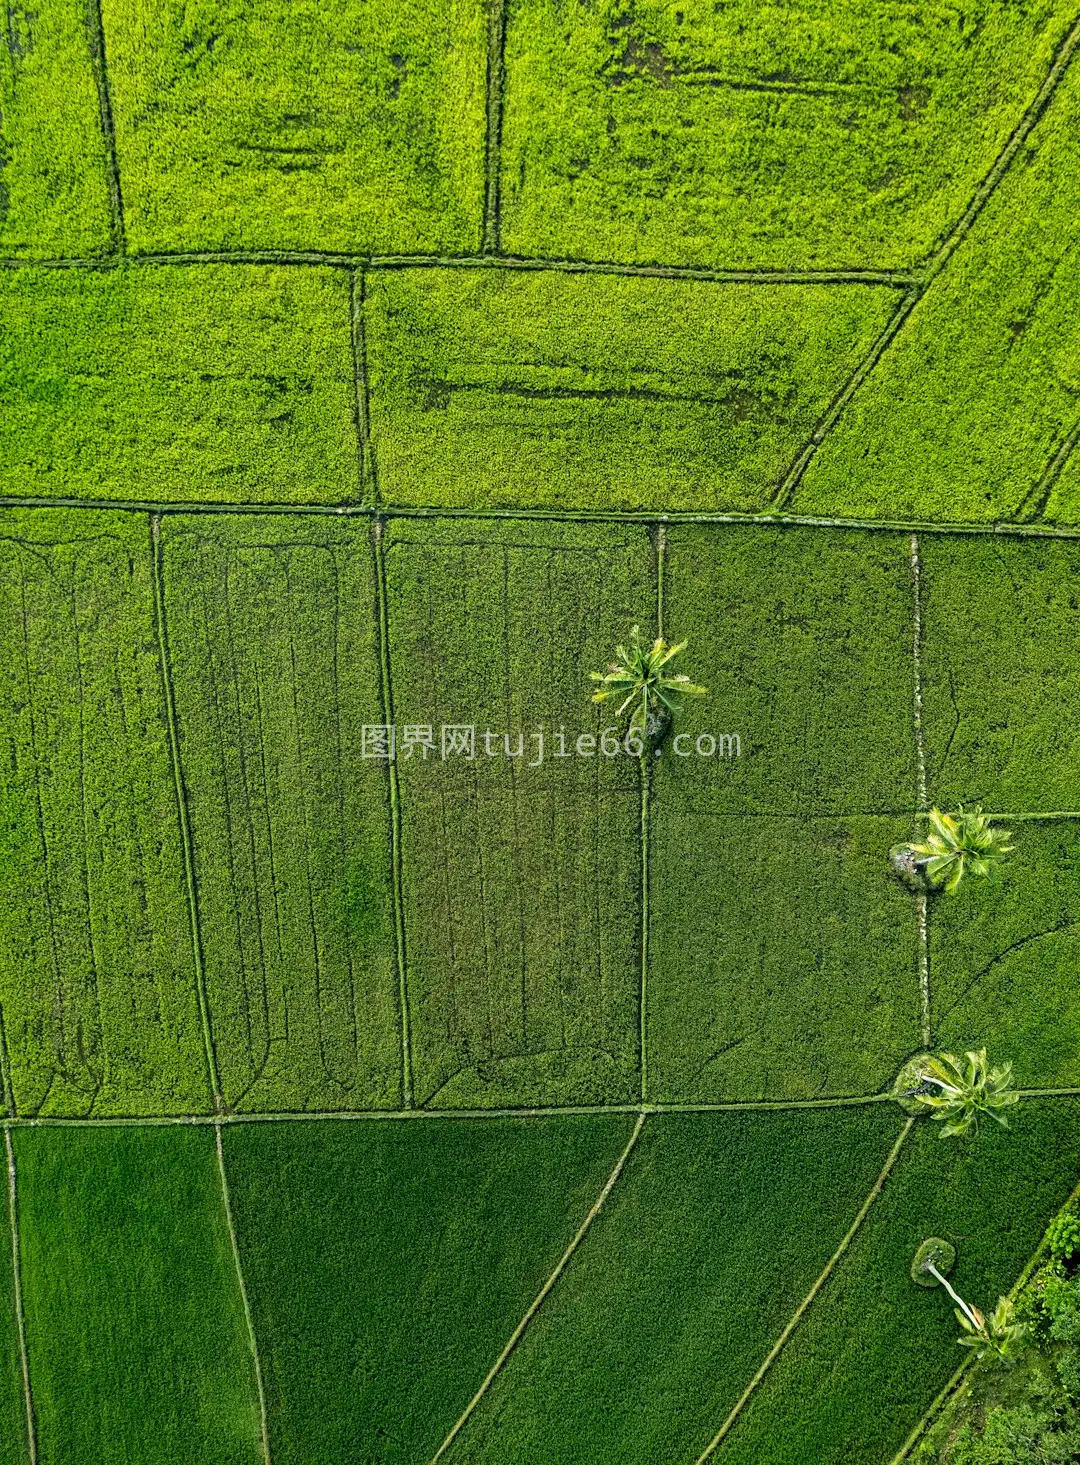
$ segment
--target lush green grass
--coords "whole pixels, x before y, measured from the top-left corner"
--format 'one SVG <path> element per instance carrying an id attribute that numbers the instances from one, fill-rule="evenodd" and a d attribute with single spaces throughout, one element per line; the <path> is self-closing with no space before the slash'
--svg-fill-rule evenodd
<path id="1" fill-rule="evenodd" d="M 1072 810 L 1080 804 L 1080 670 L 1074 650 L 1080 622 L 1075 583 L 1080 564 L 1080 544 L 1033 539 L 1003 541 L 925 536 L 922 543 L 924 570 L 923 654 L 924 720 L 931 796 L 942 806 L 981 802 L 986 809 L 1002 812 Z"/>
<path id="2" fill-rule="evenodd" d="M 554 1465 L 653 1464 L 695 1460 L 841 1239 L 878 1173 L 900 1128 L 900 1116 L 891 1107 L 843 1113 L 666 1116 L 650 1118 L 619 1184 L 561 1282 L 530 1326 L 524 1339 L 448 1458 L 477 1465 L 524 1461 Z"/>
<path id="3" fill-rule="evenodd" d="M 308 1123 L 241 1126 L 225 1135 L 241 1249 L 265 1368 L 274 1465 L 325 1465 L 328 1461 L 413 1462 L 428 1460 L 469 1400 L 552 1270 L 603 1186 L 631 1131 L 630 1116 L 531 1120 Z"/>
<path id="4" fill-rule="evenodd" d="M 773 268 L 910 266 L 920 259 L 960 214 L 1042 82 L 1055 46 L 1075 17 L 1071 5 L 984 0 L 962 12 L 950 5 L 884 7 L 869 0 L 800 4 L 687 0 L 677 7 L 650 0 L 627 7 L 618 0 L 569 7 L 544 0 L 512 0 L 508 24 L 506 109 L 503 127 L 503 245 L 512 251 L 577 257 Z"/>
<path id="5" fill-rule="evenodd" d="M 184 1111 L 208 1104 L 207 1068 L 199 1017 L 175 793 L 167 741 L 160 661 L 154 632 L 150 540 L 144 517 L 67 511 L 4 511 L 0 519 L 0 715 L 4 727 L 0 779 L 4 814 L 0 829 L 0 993 L 14 1099 L 20 1112 L 117 1114 Z"/>
<path id="6" fill-rule="evenodd" d="M 0 1465 L 30 1465 L 29 1437 L 24 1395 L 16 1307 L 7 1165 L 6 1153 L 0 1165 L 0 1182 L 4 1194 L 0 1202 Z"/>
<path id="7" fill-rule="evenodd" d="M 0 346 L 0 474 L 7 494 L 163 501 L 337 501 L 358 496 L 348 277 L 343 272 L 204 265 L 128 267 L 103 271 L 27 269 L 0 271 L 0 312 L 6 327 Z"/>
<path id="8" fill-rule="evenodd" d="M 381 723 L 373 556 L 367 523 L 355 520 L 241 515 L 168 519 L 164 533 L 165 592 L 182 761 L 190 811 L 214 1044 L 226 1101 L 247 1109 L 396 1107 L 400 1101 L 401 1044 L 394 963 L 386 765 L 363 757 L 363 725 Z"/>
<path id="9" fill-rule="evenodd" d="M 215 1156 L 213 1131 L 175 1128 L 20 1130 L 15 1137 L 19 1182 L 21 1248 L 28 1349 L 41 1465 L 131 1465 L 257 1465 L 261 1458 L 255 1377 Z"/>
<path id="10" fill-rule="evenodd" d="M 77 0 L 34 0 L 33 4 L 9 4 L 0 9 L 0 254 L 10 257 L 88 256 L 104 252 L 110 246 L 112 226 L 105 163 L 106 155 L 93 67 L 87 8 Z"/>
<path id="11" fill-rule="evenodd" d="M 716 813 L 821 814 L 883 813 L 914 807 L 916 782 L 913 719 L 913 589 L 907 537 L 870 533 L 732 526 L 669 527 L 663 629 L 671 641 L 690 640 L 681 667 L 708 688 L 708 697 L 689 699 L 682 724 L 694 745 L 699 734 L 739 734 L 739 757 L 679 757 L 666 748 L 657 792 L 660 803 Z"/>
<path id="12" fill-rule="evenodd" d="M 442 725 L 477 727 L 477 758 L 413 754 L 401 762 L 404 901 L 417 1101 L 459 1106 L 626 1100 L 636 1091 L 640 897 L 638 763 L 632 756 L 555 757 L 560 726 L 572 755 L 580 733 L 595 737 L 614 717 L 590 702 L 589 671 L 605 665 L 636 619 L 647 625 L 656 603 L 645 528 L 516 524 L 493 527 L 401 522 L 388 529 L 386 548 L 390 632 L 397 724 L 431 725 L 438 744 Z M 521 764 L 537 759 L 539 730 L 545 731 L 544 763 L 531 769 Z M 524 736 L 524 758 L 507 758 L 504 737 L 514 750 Z M 482 734 L 495 733 L 489 758 Z"/>
<path id="13" fill-rule="evenodd" d="M 931 980 L 936 1045 L 961 1051 L 987 1045 L 996 1061 L 1012 1060 L 1021 1086 L 1080 1086 L 1080 1058 L 1076 1039 L 1080 1023 L 1080 822 L 1014 823 L 1014 849 L 997 888 L 962 887 L 956 898 L 935 900 L 931 912 Z"/>
<path id="14" fill-rule="evenodd" d="M 941 1140 L 938 1126 L 922 1122 L 851 1248 L 717 1454 L 719 1465 L 886 1465 L 962 1358 L 952 1304 L 939 1290 L 915 1287 L 908 1274 L 918 1242 L 931 1234 L 954 1240 L 959 1253 L 951 1280 L 963 1296 L 982 1308 L 1011 1286 L 1040 1241 L 1046 1222 L 1070 1192 L 1080 1165 L 1080 1108 L 1075 1101 L 1028 1101 L 1007 1132 L 989 1123 L 974 1142 Z"/>
<path id="15" fill-rule="evenodd" d="M 486 8 L 481 0 L 373 0 L 270 0 L 255 11 L 220 0 L 103 0 L 120 164 L 124 175 L 127 236 L 135 251 L 279 248 L 386 253 L 475 250 L 480 242 L 484 204 Z"/>
<path id="16" fill-rule="evenodd" d="M 669 805 L 661 795 L 655 806 L 651 893 L 650 971 L 647 1000 L 649 1097 L 658 1101 L 782 1100 L 873 1093 L 887 1087 L 906 1056 L 920 1046 L 916 927 L 911 898 L 887 874 L 887 851 L 911 833 L 910 822 L 892 819 L 738 819 Z"/>
<path id="17" fill-rule="evenodd" d="M 895 291 L 867 286 L 759 286 L 536 271 L 420 269 L 374 272 L 368 279 L 366 312 L 373 422 L 384 502 L 452 506 L 540 504 L 560 507 L 705 508 L 762 509 L 821 415 L 898 303 Z"/>
<path id="18" fill-rule="evenodd" d="M 1080 385 L 1080 333 L 1075 304 L 1080 281 L 1073 226 L 1080 197 L 1080 164 L 1074 144 L 1080 124 L 1080 68 L 1072 63 L 1050 107 L 973 229 L 910 318 L 902 334 L 854 401 L 808 471 L 793 504 L 795 510 L 960 522 L 1013 517 L 1025 505 L 1058 447 L 1077 422 Z M 1080 499 L 1066 478 L 1051 501 L 1049 516 L 1076 521 Z"/>

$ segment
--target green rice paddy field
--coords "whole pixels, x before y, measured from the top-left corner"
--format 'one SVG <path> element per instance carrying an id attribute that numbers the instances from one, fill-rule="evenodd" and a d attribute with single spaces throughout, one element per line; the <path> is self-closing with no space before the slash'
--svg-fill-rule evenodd
<path id="1" fill-rule="evenodd" d="M 988 1304 L 1014 1286 L 1080 1174 L 1080 12 L 1072 0 L 133 0 L 40 0 L 0 7 L 0 1298 L 0 1465 L 900 1465 L 960 1362 L 950 1307 L 907 1274 L 925 1235 L 956 1240 L 959 1290 Z M 609 747 L 589 679 L 634 625 L 689 644 L 684 668 L 708 688 L 647 766 Z M 949 1143 L 889 1099 L 895 1074 L 914 1051 L 987 1047 L 1025 1091 L 1012 1127 Z M 888 874 L 888 850 L 958 803 L 980 804 L 1015 832 L 1000 886 L 919 902 Z"/>

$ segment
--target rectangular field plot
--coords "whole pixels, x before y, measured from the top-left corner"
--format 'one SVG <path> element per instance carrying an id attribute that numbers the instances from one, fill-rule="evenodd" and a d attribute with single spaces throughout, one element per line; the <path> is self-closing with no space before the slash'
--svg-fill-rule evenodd
<path id="1" fill-rule="evenodd" d="M 211 1102 L 187 906 L 179 816 L 167 738 L 164 691 L 154 625 L 150 536 L 145 518 L 115 514 L 9 510 L 0 515 L 0 789 L 5 813 L 0 834 L 0 997 L 14 1103 L 20 1113 L 123 1114 L 203 1110 Z"/>
<path id="2" fill-rule="evenodd" d="M 0 312 L 6 328 L 0 343 L 0 484 L 7 495 L 150 501 L 306 502 L 357 498 L 358 479 L 348 277 L 343 272 L 229 265 L 143 266 L 94 271 L 23 269 L 0 271 Z"/>
<path id="3" fill-rule="evenodd" d="M 418 269 L 373 272 L 368 278 L 365 310 L 370 368 L 372 424 L 384 501 L 407 505 L 753 509 L 764 507 L 831 400 L 896 308 L 896 291 L 864 285 L 752 285 L 516 270 Z"/>
<path id="4" fill-rule="evenodd" d="M 791 506 L 798 512 L 959 522 L 989 521 L 1042 512 L 1046 495 L 1038 488 L 1046 467 L 1080 419 L 1080 320 L 1075 309 L 1080 280 L 1075 221 L 1080 194 L 1080 162 L 1075 143 L 1080 123 L 1080 71 L 1073 65 L 1064 75 L 1055 98 L 983 212 L 811 464 Z M 1048 516 L 1076 522 L 1078 504 L 1065 481 L 1049 500 Z"/>
<path id="5" fill-rule="evenodd" d="M 446 1457 L 456 1465 L 504 1465 L 510 1461 L 542 1461 L 544 1465 L 655 1465 L 659 1461 L 693 1461 L 728 1412 L 847 1229 L 901 1128 L 893 1106 L 844 1113 L 651 1116 L 621 1178 L 556 1288 L 532 1322 L 521 1343 Z"/>
<path id="6" fill-rule="evenodd" d="M 916 1128 L 861 1231 L 714 1457 L 720 1465 L 887 1465 L 961 1361 L 953 1306 L 940 1290 L 915 1287 L 908 1271 L 917 1246 L 930 1235 L 950 1239 L 957 1247 L 957 1264 L 950 1280 L 966 1300 L 987 1311 L 1012 1285 L 1041 1240 L 1045 1226 L 1070 1193 L 1080 1164 L 1080 1108 L 1074 1099 L 1024 1102 L 1008 1132 L 988 1123 L 973 1143 L 940 1140 L 938 1126 L 924 1121 Z"/>
<path id="7" fill-rule="evenodd" d="M 21 1250 L 28 1351 L 41 1465 L 82 1461 L 113 1465 L 260 1465 L 259 1412 L 255 1374 L 223 1201 L 212 1130 L 172 1127 L 23 1130 L 15 1135 L 19 1192 Z"/>
<path id="8" fill-rule="evenodd" d="M 1080 619 L 1075 588 L 1080 565 L 1080 544 L 1061 540 L 924 537 L 922 543 L 924 571 L 923 655 L 924 720 L 930 795 L 941 807 L 981 803 L 989 812 L 1074 810 L 1080 801 Z"/>
<path id="9" fill-rule="evenodd" d="M 1076 16 L 1064 0 L 1034 8 L 993 0 L 963 14 L 948 6 L 882 6 L 871 0 L 816 0 L 793 9 L 781 0 L 680 0 L 678 7 L 653 0 L 566 5 L 547 0 L 511 0 L 506 39 L 506 103 L 502 129 L 502 244 L 511 252 L 569 257 L 783 269 L 913 266 L 960 215 L 1042 83 L 1056 48 Z"/>
<path id="10" fill-rule="evenodd" d="M 888 875 L 888 848 L 910 834 L 909 821 L 886 819 L 736 819 L 667 807 L 662 797 L 655 802 L 647 1011 L 648 1098 L 674 1102 L 801 1099 L 873 1093 L 887 1087 L 906 1056 L 919 1046 L 919 997 L 915 918 L 911 899 Z"/>
<path id="11" fill-rule="evenodd" d="M 517 1120 L 310 1123 L 235 1126 L 224 1137 L 242 1256 L 264 1363 L 273 1465 L 316 1465 L 351 1460 L 411 1465 L 431 1458 L 532 1303 L 606 1182 L 631 1132 L 633 1117 L 620 1115 Z"/>
<path id="12" fill-rule="evenodd" d="M 1080 821 L 1030 822 L 1012 823 L 1014 849 L 997 885 L 986 893 L 962 888 L 956 899 L 935 899 L 930 912 L 932 1009 L 935 1047 L 957 1052 L 987 1047 L 995 1064 L 1011 1060 L 1020 1086 L 1080 1086 L 1080 982 Z"/>
<path id="13" fill-rule="evenodd" d="M 219 0 L 161 0 L 148 8 L 141 0 L 103 0 L 111 82 L 129 242 L 136 251 L 314 249 L 356 253 L 465 252 L 480 247 L 484 205 L 487 9 L 482 0 L 326 0 L 263 0 L 256 12 Z"/>
<path id="14" fill-rule="evenodd" d="M 386 556 L 396 720 L 399 726 L 476 727 L 476 757 L 411 754 L 402 760 L 403 883 L 416 1102 L 456 1107 L 609 1102 L 629 1099 L 636 1090 L 640 932 L 640 785 L 636 758 L 575 755 L 578 735 L 594 737 L 614 718 L 591 702 L 589 672 L 606 664 L 634 621 L 648 625 L 655 603 L 650 547 L 645 529 L 521 524 L 506 527 L 402 524 L 387 533 Z M 558 729 L 565 729 L 567 756 L 556 756 Z M 540 730 L 545 736 L 544 762 L 538 763 Z"/>
<path id="15" fill-rule="evenodd" d="M 222 1091 L 228 1106 L 261 1110 L 396 1107 L 401 1100 L 401 1035 L 394 961 L 386 766 L 362 757 L 363 725 L 381 723 L 372 546 L 366 524 L 318 517 L 238 515 L 169 519 L 164 532 L 165 593 L 182 762 L 191 820 L 211 1023 Z"/>
<path id="16" fill-rule="evenodd" d="M 33 4 L 8 4 L 0 8 L 0 257 L 92 256 L 110 247 L 112 231 L 105 148 L 98 94 L 95 83 L 89 13 L 80 0 L 34 0 Z"/>
<path id="17" fill-rule="evenodd" d="M 881 814 L 914 807 L 916 797 L 913 644 L 914 595 L 909 543 L 905 536 L 733 525 L 668 528 L 663 629 L 670 642 L 690 641 L 679 668 L 707 687 L 708 696 L 689 698 L 678 727 L 690 740 L 665 746 L 657 795 L 660 805 L 738 814 Z M 700 757 L 693 752 L 700 733 L 739 736 L 739 756 Z M 730 752 L 730 745 L 717 743 L 717 753 Z"/>

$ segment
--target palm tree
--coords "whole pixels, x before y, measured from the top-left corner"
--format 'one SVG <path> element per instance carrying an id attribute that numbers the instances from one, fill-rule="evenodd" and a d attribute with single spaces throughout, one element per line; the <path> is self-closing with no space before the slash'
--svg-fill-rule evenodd
<path id="1" fill-rule="evenodd" d="M 637 625 L 632 628 L 629 646 L 617 646 L 614 660 L 605 672 L 590 673 L 592 680 L 601 684 L 591 700 L 600 703 L 615 697 L 623 698 L 615 716 L 621 716 L 632 707 L 629 729 L 657 739 L 670 716 L 678 710 L 682 697 L 689 695 L 704 695 L 707 689 L 691 682 L 687 676 L 664 670 L 687 645 L 685 641 L 673 646 L 659 636 L 649 646 L 643 638 Z"/>
<path id="2" fill-rule="evenodd" d="M 985 877 L 995 872 L 1004 857 L 1013 848 L 1008 842 L 1011 832 L 992 827 L 989 816 L 983 814 L 980 807 L 966 811 L 961 804 L 955 814 L 945 814 L 935 807 L 929 813 L 929 828 L 926 840 L 896 847 L 893 852 L 894 864 L 903 875 L 923 877 L 930 886 L 943 889 L 947 894 L 955 894 L 966 874 Z"/>
<path id="3" fill-rule="evenodd" d="M 976 1358 L 988 1357 L 1001 1362 L 1011 1362 L 1027 1335 L 1028 1325 L 1016 1320 L 1014 1303 L 1006 1296 L 999 1296 L 997 1304 L 987 1319 L 975 1306 L 956 1307 L 956 1315 L 964 1331 L 958 1341 L 960 1345 L 976 1349 Z M 955 1296 L 950 1287 L 950 1295 Z"/>
<path id="4" fill-rule="evenodd" d="M 910 1067 L 920 1083 L 906 1095 L 917 1109 L 929 1113 L 934 1120 L 944 1121 L 940 1136 L 944 1138 L 977 1131 L 980 1114 L 987 1114 L 1004 1127 L 1008 1127 L 1007 1109 L 1018 1104 L 1019 1095 L 1012 1086 L 1012 1063 L 991 1069 L 985 1048 L 976 1052 L 968 1051 L 962 1060 L 947 1052 L 937 1056 L 927 1054 L 912 1062 Z"/>
<path id="5" fill-rule="evenodd" d="M 1027 1334 L 1027 1325 L 1016 1320 L 1013 1301 L 1002 1295 L 988 1318 L 975 1306 L 966 1302 L 952 1286 L 945 1275 L 952 1267 L 956 1254 L 952 1244 L 939 1238 L 930 1238 L 919 1245 L 911 1269 L 912 1279 L 920 1285 L 933 1285 L 934 1281 L 946 1291 L 955 1304 L 955 1313 L 963 1331 L 958 1344 L 975 1349 L 977 1358 L 989 1357 L 1002 1362 L 1011 1362 Z"/>

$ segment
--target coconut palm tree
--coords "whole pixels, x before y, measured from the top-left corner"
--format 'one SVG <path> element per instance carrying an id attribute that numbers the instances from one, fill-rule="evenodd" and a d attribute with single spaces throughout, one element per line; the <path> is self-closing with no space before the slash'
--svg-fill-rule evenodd
<path id="1" fill-rule="evenodd" d="M 636 624 L 632 629 L 629 645 L 616 647 L 615 659 L 605 672 L 592 672 L 591 679 L 601 685 L 591 700 L 600 703 L 619 696 L 622 700 L 616 712 L 617 718 L 632 708 L 629 729 L 655 739 L 661 734 L 668 719 L 677 710 L 684 695 L 705 695 L 706 688 L 691 682 L 687 676 L 664 669 L 686 648 L 687 642 L 671 645 L 660 636 L 648 645 Z"/>
<path id="2" fill-rule="evenodd" d="M 928 832 L 925 840 L 898 847 L 893 852 L 894 861 L 899 871 L 921 875 L 930 886 L 942 889 L 949 895 L 955 894 L 966 874 L 985 878 L 995 872 L 1005 855 L 1012 850 L 1009 831 L 993 827 L 980 808 L 965 810 L 962 804 L 954 814 L 943 813 L 936 807 L 930 811 Z"/>
<path id="3" fill-rule="evenodd" d="M 1027 1334 L 1027 1325 L 1016 1320 L 1014 1303 L 1002 1295 L 988 1318 L 975 1306 L 965 1301 L 949 1282 L 945 1273 L 950 1270 L 955 1260 L 956 1252 L 952 1244 L 939 1238 L 931 1238 L 922 1243 L 917 1251 L 911 1267 L 912 1279 L 921 1285 L 927 1285 L 930 1277 L 946 1291 L 955 1304 L 955 1314 L 963 1331 L 958 1344 L 975 1349 L 977 1358 L 989 1357 L 1002 1362 L 1012 1362 Z"/>
<path id="4" fill-rule="evenodd" d="M 912 1065 L 921 1081 L 909 1096 L 912 1104 L 943 1123 L 941 1134 L 944 1138 L 977 1131 L 980 1114 L 986 1114 L 1004 1127 L 1008 1127 L 1007 1110 L 1018 1103 L 1019 1095 L 1012 1086 L 1012 1063 L 991 1069 L 985 1048 L 976 1052 L 968 1051 L 962 1060 L 949 1053 L 923 1056 Z"/>
<path id="5" fill-rule="evenodd" d="M 998 1303 L 987 1318 L 976 1307 L 965 1304 L 954 1309 L 964 1332 L 958 1340 L 959 1345 L 975 1349 L 977 1358 L 989 1357 L 1002 1362 L 1011 1362 L 1025 1339 L 1028 1331 L 1027 1325 L 1016 1320 L 1014 1303 L 1006 1296 L 999 1296 Z M 950 1295 L 956 1296 L 950 1287 Z"/>

